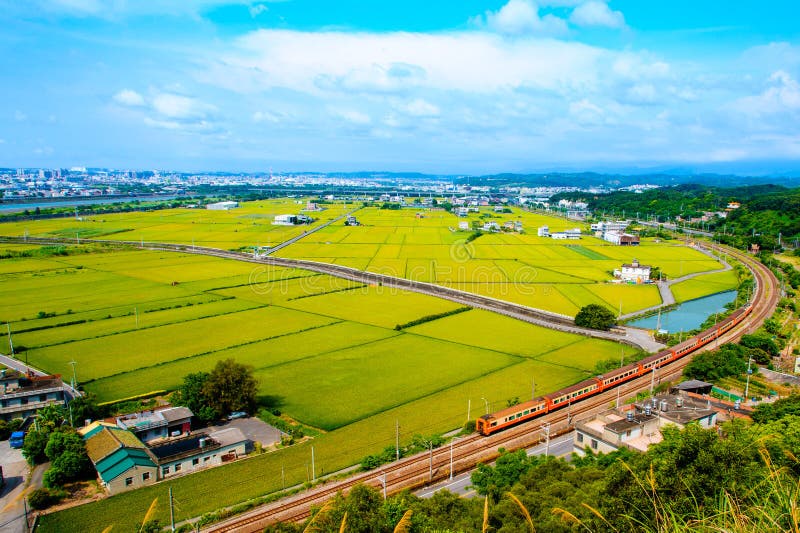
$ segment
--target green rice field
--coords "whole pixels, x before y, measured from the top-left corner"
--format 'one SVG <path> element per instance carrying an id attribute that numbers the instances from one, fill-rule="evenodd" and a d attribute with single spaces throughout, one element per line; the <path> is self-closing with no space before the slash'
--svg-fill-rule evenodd
<path id="1" fill-rule="evenodd" d="M 585 234 L 580 241 L 558 241 L 535 235 L 538 226 L 549 225 L 551 232 L 575 227 L 578 223 L 514 209 L 512 214 L 497 214 L 488 209 L 467 217 L 466 221 L 522 222 L 523 233 L 509 232 L 485 234 L 470 242 L 465 242 L 471 231 L 457 231 L 458 223 L 464 219 L 443 211 L 429 210 L 385 210 L 370 207 L 361 209 L 355 214 L 362 225 L 356 227 L 333 224 L 280 251 L 276 255 L 345 265 L 390 275 L 431 282 L 572 316 L 584 305 L 596 303 L 625 314 L 662 303 L 657 288 L 649 285 L 633 286 L 605 285 L 614 269 L 636 257 L 641 263 L 659 266 L 667 276 L 675 277 L 722 268 L 718 262 L 687 246 L 646 240 L 638 247 L 619 247 Z"/>
<path id="2" fill-rule="evenodd" d="M 738 279 L 734 269 L 722 272 L 707 274 L 695 277 L 672 285 L 671 288 L 677 302 L 682 302 L 714 294 L 725 291 L 737 289 L 738 283 Z"/>
<path id="3" fill-rule="evenodd" d="M 0 245 L 0 251 L 34 251 L 34 257 L 0 259 L 0 320 L 9 323 L 19 357 L 46 371 L 68 375 L 75 360 L 78 382 L 104 402 L 179 386 L 186 373 L 211 370 L 218 360 L 230 358 L 253 366 L 260 381 L 260 394 L 275 401 L 284 413 L 323 432 L 313 440 L 318 474 L 347 467 L 393 443 L 395 422 L 401 425 L 401 439 L 453 429 L 483 413 L 485 398 L 491 411 L 504 407 L 510 398 L 529 398 L 534 380 L 537 396 L 589 377 L 596 362 L 632 352 L 629 347 L 545 329 L 485 311 L 471 310 L 397 331 L 394 326 L 460 308 L 458 304 L 410 292 L 365 285 L 311 272 L 184 254 L 133 249 L 52 255 L 29 245 Z M 547 223 L 552 231 L 574 227 L 574 223 L 517 210 L 510 214 L 491 214 L 487 220 L 522 222 L 526 232 L 487 234 L 467 243 L 468 232 L 456 231 L 459 219 L 445 212 L 362 208 L 355 213 L 362 226 L 333 224 L 280 251 L 278 255 L 328 262 L 431 282 L 570 315 L 589 302 L 626 313 L 661 303 L 656 287 L 606 284 L 610 271 L 633 258 L 661 267 L 669 277 L 718 269 L 720 264 L 691 248 L 649 241 L 634 249 L 615 247 L 588 235 L 578 242 L 535 237 L 536 227 Z M 173 487 L 180 506 L 178 520 L 280 489 L 282 468 L 288 485 L 305 481 L 310 450 L 306 443 L 43 517 L 42 531 L 74 530 L 101 531 L 113 522 L 115 530 L 132 530 L 154 497 Z M 269 225 L 273 214 L 300 212 L 295 200 L 251 202 L 229 212 L 182 209 L 0 225 L 0 234 L 68 236 L 175 242 L 231 249 L 282 242 L 304 229 Z M 314 215 L 322 223 L 354 207 L 333 205 Z M 706 285 L 729 282 L 714 274 L 700 278 Z M 165 520 L 166 506 L 159 506 L 158 515 Z M 6 352 L 7 339 L 2 339 L 0 351 Z"/>

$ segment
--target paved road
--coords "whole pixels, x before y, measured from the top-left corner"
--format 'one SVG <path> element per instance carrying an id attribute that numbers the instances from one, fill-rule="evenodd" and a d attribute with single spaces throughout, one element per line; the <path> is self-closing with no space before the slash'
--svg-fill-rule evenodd
<path id="1" fill-rule="evenodd" d="M 24 533 L 28 530 L 25 523 L 25 507 L 24 500 L 31 491 L 41 487 L 43 475 L 49 466 L 49 463 L 37 466 L 31 471 L 20 450 L 10 448 L 8 441 L 2 441 L 0 445 L 0 463 L 2 463 L 6 485 L 0 493 L 0 533 Z"/>
<path id="2" fill-rule="evenodd" d="M 0 354 L 0 364 L 23 373 L 33 372 L 34 375 L 39 376 L 44 376 L 48 374 L 31 366 L 26 365 L 24 362 L 6 355 Z M 77 391 L 73 390 L 68 382 L 64 382 L 64 386 L 67 393 L 70 397 L 70 400 L 80 395 Z"/>
<path id="3" fill-rule="evenodd" d="M 262 254 L 262 256 L 266 256 L 278 251 L 283 248 L 295 243 L 299 240 L 326 227 L 353 214 L 360 209 L 360 207 L 329 221 L 310 230 L 305 231 L 301 234 L 271 248 Z"/>
<path id="4" fill-rule="evenodd" d="M 430 487 L 426 487 L 414 493 L 421 498 L 430 498 L 437 492 L 444 490 L 448 490 L 453 493 L 465 497 L 474 497 L 478 495 L 471 487 L 471 478 L 472 470 L 453 477 L 452 482 L 450 480 L 438 483 Z M 549 455 L 560 457 L 571 454 L 573 450 L 573 433 L 569 433 L 554 439 L 550 442 Z M 544 455 L 546 448 L 546 444 L 541 444 L 528 449 L 527 452 L 528 456 L 537 455 Z"/>

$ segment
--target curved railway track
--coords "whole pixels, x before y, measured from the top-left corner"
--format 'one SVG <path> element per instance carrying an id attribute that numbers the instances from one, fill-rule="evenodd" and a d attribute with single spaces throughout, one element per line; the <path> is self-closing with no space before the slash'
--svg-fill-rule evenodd
<path id="1" fill-rule="evenodd" d="M 409 457 L 372 471 L 360 473 L 343 480 L 329 482 L 299 494 L 271 503 L 204 529 L 209 532 L 255 532 L 274 522 L 305 520 L 309 515 L 313 506 L 319 506 L 340 491 L 345 493 L 356 484 L 363 483 L 382 489 L 384 482 L 388 494 L 444 479 L 450 475 L 450 445 L 446 446 Z M 133 246 L 153 250 L 193 253 L 283 267 L 302 268 L 360 282 L 376 284 L 424 293 L 507 315 L 547 327 L 614 340 L 635 344 L 621 335 L 612 333 L 601 336 L 597 332 L 574 327 L 571 318 L 431 284 L 360 271 L 342 266 L 279 258 L 258 258 L 250 255 L 216 249 L 170 244 L 141 244 L 137 242 L 84 240 L 90 242 L 122 246 Z M 657 383 L 679 376 L 692 357 L 683 357 L 658 370 L 655 375 L 642 376 L 612 389 L 572 404 L 566 409 L 559 410 L 487 437 L 475 433 L 455 441 L 452 446 L 453 472 L 460 472 L 496 458 L 500 447 L 513 450 L 534 445 L 543 439 L 542 426 L 548 423 L 551 435 L 570 429 L 572 421 L 609 407 L 618 399 L 625 399 Z M 777 279 L 764 265 L 744 253 L 724 247 L 712 246 L 717 250 L 737 258 L 752 271 L 755 281 L 755 290 L 752 296 L 753 308 L 747 319 L 698 352 L 715 348 L 719 344 L 736 340 L 744 334 L 753 332 L 772 314 L 778 302 Z M 41 244 L 73 244 L 72 240 L 0 237 L 0 242 L 33 242 Z"/>
<path id="2" fill-rule="evenodd" d="M 444 479 L 450 475 L 450 446 L 444 446 L 430 452 L 424 452 L 369 472 L 360 473 L 345 480 L 328 483 L 301 494 L 277 501 L 245 514 L 211 526 L 205 531 L 214 532 L 256 532 L 273 523 L 283 521 L 302 521 L 310 516 L 312 506 L 319 506 L 340 491 L 346 492 L 356 484 L 364 483 L 382 490 L 384 482 L 388 494 Z M 464 471 L 481 462 L 489 462 L 498 456 L 497 449 L 501 447 L 512 450 L 530 446 L 542 442 L 542 425 L 549 424 L 550 435 L 569 430 L 573 420 L 585 417 L 607 408 L 618 400 L 626 399 L 663 381 L 679 377 L 692 357 L 683 357 L 660 369 L 653 375 L 642 376 L 613 389 L 572 404 L 567 410 L 562 409 L 487 437 L 472 434 L 453 443 L 453 473 Z M 737 258 L 752 271 L 756 286 L 752 296 L 753 310 L 744 321 L 711 344 L 700 348 L 698 352 L 714 349 L 719 344 L 738 340 L 742 335 L 753 332 L 773 313 L 778 301 L 777 280 L 769 269 L 747 255 L 731 249 L 713 247 Z"/>

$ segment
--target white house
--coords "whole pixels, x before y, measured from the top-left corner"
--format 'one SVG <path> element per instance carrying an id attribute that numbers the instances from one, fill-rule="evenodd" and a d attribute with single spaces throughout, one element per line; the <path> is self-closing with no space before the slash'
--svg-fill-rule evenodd
<path id="1" fill-rule="evenodd" d="M 273 225 L 294 225 L 296 222 L 296 215 L 285 214 L 283 215 L 276 215 L 273 221 Z"/>
<path id="2" fill-rule="evenodd" d="M 628 264 L 623 264 L 619 273 L 619 277 L 624 281 L 628 281 L 640 283 L 650 279 L 651 267 L 650 265 L 643 265 L 639 263 L 637 259 L 633 259 L 632 263 Z"/>
<path id="3" fill-rule="evenodd" d="M 602 221 L 597 223 L 591 224 L 591 230 L 594 232 L 617 232 L 621 233 L 630 225 L 629 221 L 620 221 L 616 222 L 606 221 Z"/>
<path id="4" fill-rule="evenodd" d="M 459 231 L 467 231 L 470 229 L 470 225 L 468 221 L 460 221 L 459 224 Z"/>
<path id="5" fill-rule="evenodd" d="M 207 210 L 228 210 L 240 207 L 239 206 L 239 203 L 235 201 L 224 201 L 205 205 Z"/>
<path id="6" fill-rule="evenodd" d="M 544 226 L 538 227 L 537 234 L 540 237 L 549 237 L 550 235 L 549 226 Z"/>

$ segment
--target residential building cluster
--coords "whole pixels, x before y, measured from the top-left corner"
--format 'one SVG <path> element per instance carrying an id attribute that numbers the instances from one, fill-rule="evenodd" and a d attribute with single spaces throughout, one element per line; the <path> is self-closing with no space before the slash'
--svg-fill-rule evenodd
<path id="1" fill-rule="evenodd" d="M 67 400 L 67 388 L 59 375 L 38 376 L 31 374 L 25 374 L 13 369 L 2 368 L 0 372 L 0 419 L 7 421 L 17 418 L 25 419 L 35 414 L 37 410 L 50 405 L 65 405 Z"/>
<path id="2" fill-rule="evenodd" d="M 192 411 L 184 407 L 168 407 L 164 409 L 137 413 L 108 420 L 92 422 L 78 430 L 85 442 L 88 455 L 97 472 L 99 482 L 112 494 L 148 485 L 164 479 L 227 463 L 246 454 L 250 445 L 249 441 L 240 429 L 233 427 L 209 431 L 191 432 Z"/>
<path id="3" fill-rule="evenodd" d="M 589 418 L 576 421 L 573 439 L 574 452 L 583 455 L 587 448 L 594 453 L 608 453 L 624 448 L 644 452 L 649 446 L 662 440 L 661 428 L 671 425 L 681 429 L 690 424 L 696 424 L 704 428 L 712 428 L 720 421 L 750 416 L 751 411 L 738 404 L 712 398 L 708 396 L 713 386 L 708 383 L 692 380 L 680 384 L 667 394 L 659 394 L 645 400 L 601 412 Z"/>

